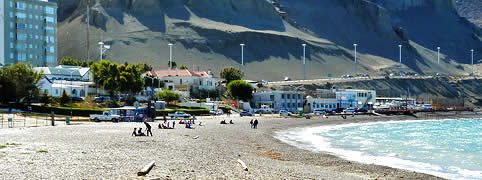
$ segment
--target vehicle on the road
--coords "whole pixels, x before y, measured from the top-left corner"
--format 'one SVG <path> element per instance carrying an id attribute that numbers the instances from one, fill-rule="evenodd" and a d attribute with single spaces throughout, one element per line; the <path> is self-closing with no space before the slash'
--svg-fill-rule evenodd
<path id="1" fill-rule="evenodd" d="M 168 116 L 172 118 L 187 118 L 191 117 L 191 115 L 184 112 L 178 111 L 174 113 L 169 113 Z"/>
<path id="2" fill-rule="evenodd" d="M 359 108 L 354 111 L 356 112 L 358 112 L 365 113 L 369 111 L 365 108 Z"/>
<path id="3" fill-rule="evenodd" d="M 96 121 L 94 122 L 107 121 L 118 122 L 120 120 L 120 116 L 119 115 L 115 115 L 111 114 L 111 112 L 106 111 L 105 113 L 104 111 L 102 115 L 95 114 L 91 114 L 90 117 L 90 119 Z"/>
<path id="4" fill-rule="evenodd" d="M 84 98 L 80 97 L 72 97 L 72 102 L 83 102 L 84 100 Z"/>
<path id="5" fill-rule="evenodd" d="M 212 110 L 208 113 L 215 115 L 220 115 L 224 114 L 223 110 L 219 109 L 215 110 Z"/>
<path id="6" fill-rule="evenodd" d="M 352 107 L 350 107 L 348 108 L 343 110 L 343 112 L 348 113 L 352 113 L 356 111 L 356 109 Z"/>
<path id="7" fill-rule="evenodd" d="M 265 83 L 269 83 L 269 81 L 267 80 L 263 80 L 260 82 Z"/>
<path id="8" fill-rule="evenodd" d="M 107 101 L 109 101 L 112 99 L 110 97 L 106 96 L 98 96 L 100 97 L 95 97 L 94 100 L 95 102 L 100 103 Z"/>
<path id="9" fill-rule="evenodd" d="M 285 76 L 284 81 L 290 81 L 293 80 L 289 77 L 286 77 Z"/>
<path id="10" fill-rule="evenodd" d="M 316 115 L 326 114 L 327 112 L 323 109 L 316 109 L 312 111 L 314 112 L 313 113 Z"/>
<path id="11" fill-rule="evenodd" d="M 294 115 L 290 112 L 286 110 L 280 110 L 279 113 L 280 115 L 287 116 L 291 116 Z"/>
<path id="12" fill-rule="evenodd" d="M 352 78 L 354 76 L 350 75 L 343 75 L 342 78 Z"/>
<path id="13" fill-rule="evenodd" d="M 242 111 L 241 113 L 240 111 L 240 115 L 241 117 L 246 116 L 252 116 L 254 115 L 250 112 L 246 111 Z"/>

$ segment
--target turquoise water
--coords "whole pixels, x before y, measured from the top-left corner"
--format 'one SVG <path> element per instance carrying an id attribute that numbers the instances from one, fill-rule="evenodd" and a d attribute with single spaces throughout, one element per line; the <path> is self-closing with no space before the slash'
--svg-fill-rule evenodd
<path id="1" fill-rule="evenodd" d="M 331 153 L 347 159 L 366 163 L 383 165 L 426 173 L 451 179 L 482 179 L 482 120 L 469 119 L 467 120 L 416 121 L 395 122 L 360 124 L 352 124 L 335 126 L 298 129 L 278 133 L 277 137 L 281 140 L 298 147 L 315 151 L 322 151 Z"/>

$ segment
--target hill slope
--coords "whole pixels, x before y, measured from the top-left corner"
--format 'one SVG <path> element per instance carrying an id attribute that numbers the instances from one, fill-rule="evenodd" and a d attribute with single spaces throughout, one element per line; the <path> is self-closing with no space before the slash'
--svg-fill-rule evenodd
<path id="1" fill-rule="evenodd" d="M 469 49 L 475 48 L 478 52 L 482 51 L 481 29 L 458 15 L 453 0 L 416 0 L 406 1 L 390 0 L 310 0 L 306 1 L 286 0 L 269 1 L 265 0 L 182 0 L 91 0 L 91 10 L 90 59 L 98 59 L 99 53 L 97 42 L 102 41 L 112 45 L 105 58 L 121 62 L 126 61 L 132 62 L 147 61 L 158 67 L 166 68 L 169 57 L 168 43 L 175 43 L 173 50 L 174 59 L 179 64 L 183 64 L 193 69 L 220 71 L 225 66 L 239 66 L 241 60 L 240 43 L 245 43 L 245 67 L 248 79 L 258 79 L 279 80 L 286 76 L 296 79 L 302 78 L 302 43 L 307 43 L 307 78 L 325 77 L 329 74 L 339 75 L 352 73 L 354 68 L 353 42 L 358 44 L 358 73 L 398 72 L 398 44 L 403 44 L 403 70 L 430 73 L 436 72 L 436 46 L 442 46 L 441 71 L 445 73 L 468 74 Z M 59 5 L 59 57 L 70 56 L 86 59 L 86 1 L 63 0 Z"/>

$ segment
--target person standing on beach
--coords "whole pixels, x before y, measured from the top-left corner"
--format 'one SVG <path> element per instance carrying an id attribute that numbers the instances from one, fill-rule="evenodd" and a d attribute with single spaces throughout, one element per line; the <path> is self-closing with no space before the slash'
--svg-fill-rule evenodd
<path id="1" fill-rule="evenodd" d="M 253 119 L 251 119 L 250 123 L 250 127 L 253 128 Z"/>
<path id="2" fill-rule="evenodd" d="M 173 130 L 175 126 L 175 121 L 173 121 L 173 128 L 172 126 Z"/>
<path id="3" fill-rule="evenodd" d="M 152 135 L 151 126 L 146 122 L 143 123 L 146 125 L 146 130 L 147 128 L 146 132 L 147 130 L 146 135 L 149 136 L 149 133 L 151 137 Z"/>
<path id="4" fill-rule="evenodd" d="M 259 123 L 257 119 L 255 119 L 255 121 L 253 123 L 254 129 L 258 129 L 257 128 L 258 123 Z"/>

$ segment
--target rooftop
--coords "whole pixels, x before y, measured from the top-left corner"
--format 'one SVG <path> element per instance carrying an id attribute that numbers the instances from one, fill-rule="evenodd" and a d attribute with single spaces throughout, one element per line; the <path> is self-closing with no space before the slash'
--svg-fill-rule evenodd
<path id="1" fill-rule="evenodd" d="M 203 71 L 193 71 L 187 70 L 183 69 L 185 70 L 171 70 L 169 74 L 169 70 L 161 70 L 149 71 L 143 74 L 142 76 L 154 76 L 159 78 L 170 77 L 192 77 L 211 78 L 217 78 L 214 74 L 209 72 Z"/>

